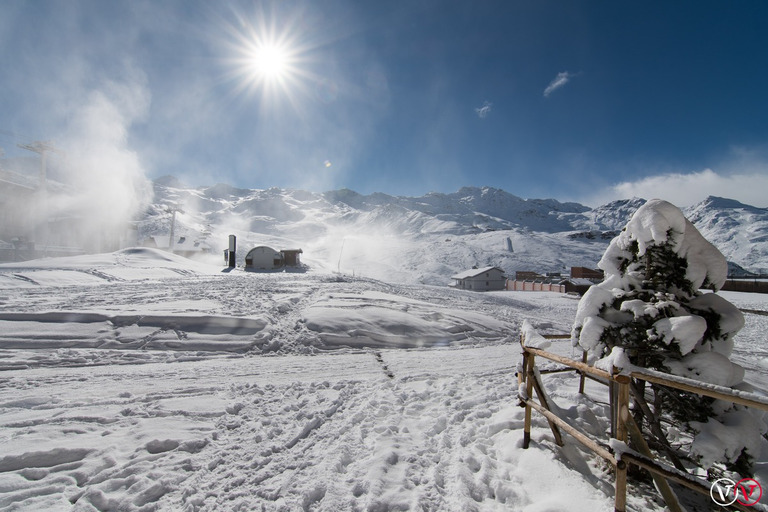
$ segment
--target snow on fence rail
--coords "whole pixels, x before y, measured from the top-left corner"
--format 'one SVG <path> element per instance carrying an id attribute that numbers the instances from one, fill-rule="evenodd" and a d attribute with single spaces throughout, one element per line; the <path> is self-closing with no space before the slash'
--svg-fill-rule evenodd
<path id="1" fill-rule="evenodd" d="M 630 386 L 632 378 L 768 411 L 768 399 L 762 396 L 647 369 L 635 369 L 628 374 L 620 373 L 615 369 L 610 372 L 588 365 L 585 351 L 581 362 L 549 352 L 536 346 L 547 347 L 541 341 L 551 339 L 569 339 L 571 335 L 542 335 L 529 328 L 524 328 L 520 337 L 523 354 L 522 370 L 517 373 L 519 384 L 519 399 L 525 410 L 523 448 L 527 449 L 530 443 L 531 421 L 531 412 L 533 408 L 547 419 L 558 446 L 564 446 L 561 429 L 568 433 L 586 447 L 610 463 L 615 469 L 615 498 L 614 507 L 616 512 L 626 512 L 627 470 L 629 464 L 633 464 L 650 472 L 670 511 L 682 511 L 675 495 L 667 481 L 672 481 L 697 492 L 710 495 L 710 483 L 691 474 L 655 460 L 640 430 L 629 411 Z M 583 394 L 586 377 L 611 388 L 611 439 L 608 444 L 601 443 L 568 423 L 554 412 L 540 380 L 540 373 L 535 364 L 536 355 L 566 366 L 562 369 L 549 371 L 576 371 L 581 374 L 579 392 Z M 745 506 L 737 501 L 730 506 L 742 511 L 766 510 L 766 507 Z M 640 452 L 630 449 L 627 442 L 630 437 Z M 533 401 L 534 389 L 540 403 Z M 526 337 L 530 338 L 532 347 L 526 344 Z"/>

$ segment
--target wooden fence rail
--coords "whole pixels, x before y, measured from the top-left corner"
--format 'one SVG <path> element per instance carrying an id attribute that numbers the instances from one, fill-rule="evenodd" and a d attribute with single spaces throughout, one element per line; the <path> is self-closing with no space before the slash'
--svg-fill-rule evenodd
<path id="1" fill-rule="evenodd" d="M 613 465 L 616 474 L 614 507 L 616 512 L 626 512 L 627 464 L 633 464 L 650 472 L 669 509 L 673 512 L 682 510 L 668 483 L 670 481 L 710 496 L 710 482 L 655 460 L 640 430 L 629 411 L 630 386 L 633 379 L 639 380 L 767 411 L 768 407 L 768 398 L 719 386 L 711 385 L 694 380 L 645 369 L 625 375 L 616 371 L 610 372 L 587 365 L 586 351 L 581 362 L 537 348 L 526 346 L 525 332 L 520 337 L 523 354 L 522 372 L 518 372 L 521 405 L 525 407 L 523 449 L 529 448 L 532 417 L 532 409 L 546 417 L 558 446 L 563 446 L 564 442 L 560 430 L 565 431 L 587 448 Z M 552 411 L 535 365 L 536 356 L 565 365 L 565 369 L 580 373 L 580 392 L 584 393 L 584 383 L 586 378 L 608 385 L 611 390 L 612 415 L 611 434 L 613 440 L 607 444 L 602 443 L 576 428 Z M 747 512 L 754 512 L 755 508 L 743 505 L 736 501 L 730 508 Z M 548 339 L 569 339 L 570 335 L 542 335 Z M 634 446 L 639 447 L 639 452 L 629 449 L 627 443 L 630 436 Z M 534 390 L 540 403 L 532 399 Z M 615 447 L 624 447 L 620 451 Z"/>

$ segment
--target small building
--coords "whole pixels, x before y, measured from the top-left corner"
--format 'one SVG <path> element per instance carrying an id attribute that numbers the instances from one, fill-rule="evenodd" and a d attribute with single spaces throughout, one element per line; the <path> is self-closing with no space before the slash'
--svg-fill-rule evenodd
<path id="1" fill-rule="evenodd" d="M 286 249 L 278 251 L 266 246 L 259 246 L 252 249 L 246 254 L 245 261 L 245 270 L 274 270 L 286 267 L 301 267 L 300 256 L 303 252 L 302 249 Z"/>
<path id="2" fill-rule="evenodd" d="M 542 277 L 538 272 L 530 271 L 515 271 L 515 280 L 519 281 L 534 280 Z"/>
<path id="3" fill-rule="evenodd" d="M 592 269 L 585 267 L 571 267 L 570 277 L 574 279 L 588 279 L 594 281 L 602 281 L 604 278 L 604 272 L 599 269 Z"/>
<path id="4" fill-rule="evenodd" d="M 249 269 L 268 270 L 281 268 L 283 265 L 283 257 L 281 253 L 267 246 L 259 246 L 252 249 L 246 254 L 245 261 L 245 269 Z"/>
<path id="5" fill-rule="evenodd" d="M 506 278 L 503 270 L 497 267 L 485 267 L 479 268 L 471 269 L 452 276 L 455 281 L 454 287 L 461 289 L 477 291 L 481 291 L 504 290 L 506 283 Z"/>
<path id="6" fill-rule="evenodd" d="M 280 251 L 283 256 L 283 261 L 285 266 L 292 267 L 297 267 L 301 266 L 300 257 L 299 255 L 303 253 L 302 249 L 284 249 Z"/>
<path id="7" fill-rule="evenodd" d="M 592 280 L 583 278 L 571 278 L 562 281 L 561 284 L 564 285 L 564 290 L 566 293 L 573 292 L 583 295 L 593 284 L 595 284 Z"/>

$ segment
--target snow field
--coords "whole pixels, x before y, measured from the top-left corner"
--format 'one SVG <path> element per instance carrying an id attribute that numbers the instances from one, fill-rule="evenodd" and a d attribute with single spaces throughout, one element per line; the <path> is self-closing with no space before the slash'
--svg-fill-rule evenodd
<path id="1" fill-rule="evenodd" d="M 522 451 L 523 408 L 518 407 L 515 370 L 520 361 L 519 328 L 525 318 L 541 333 L 569 331 L 578 303 L 574 298 L 550 293 L 498 292 L 479 294 L 440 287 L 396 285 L 368 279 L 322 273 L 288 274 L 226 272 L 149 249 L 98 256 L 0 267 L 0 376 L 0 510 L 100 511 L 377 510 L 519 511 L 530 512 L 613 510 L 613 481 L 608 467 L 568 438 L 565 448 L 557 448 L 545 419 L 535 413 L 531 447 Z M 603 440 L 608 428 L 604 389 L 590 382 L 587 397 L 577 395 L 578 380 L 571 374 L 544 375 L 544 386 L 566 419 Z M 747 314 L 747 327 L 735 338 L 735 355 L 747 361 L 747 379 L 765 383 L 768 372 L 764 316 Z M 652 489 L 631 485 L 630 510 L 663 510 Z M 767 310 L 766 303 L 755 295 L 735 294 L 727 298 L 741 307 Z M 552 351 L 579 358 L 567 340 L 553 343 Z"/>
<path id="2" fill-rule="evenodd" d="M 592 485 L 569 466 L 578 461 L 581 470 L 604 471 L 590 466 L 573 447 L 564 460 L 553 449 L 545 422 L 537 418 L 534 439 L 543 449 L 520 450 L 523 410 L 517 406 L 514 367 L 518 349 L 511 344 L 482 347 L 449 349 L 409 351 L 383 351 L 381 360 L 398 374 L 388 378 L 374 353 L 211 360 L 181 363 L 28 370 L 4 372 L 0 401 L 4 454 L 0 461 L 0 504 L 10 510 L 254 510 L 263 507 L 272 510 L 551 510 L 566 497 L 575 510 L 610 510 L 610 491 L 594 476 Z M 589 425 L 597 417 L 575 409 L 567 413 Z M 531 473 L 544 480 L 532 484 Z M 446 364 L 432 368 L 435 359 Z"/>

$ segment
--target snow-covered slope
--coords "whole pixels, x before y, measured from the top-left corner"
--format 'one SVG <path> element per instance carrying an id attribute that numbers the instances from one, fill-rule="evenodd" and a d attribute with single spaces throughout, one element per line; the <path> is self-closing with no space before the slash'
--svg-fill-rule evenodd
<path id="1" fill-rule="evenodd" d="M 453 194 L 432 193 L 421 197 L 396 197 L 379 193 L 363 195 L 347 189 L 320 193 L 272 188 L 265 190 L 240 189 L 222 184 L 199 188 L 188 188 L 170 177 L 155 182 L 155 200 L 142 221 L 140 240 L 153 236 L 166 240 L 170 231 L 169 205 L 181 207 L 184 213 L 177 214 L 176 234 L 191 239 L 205 240 L 219 259 L 229 233 L 238 235 L 240 264 L 248 248 L 258 245 L 303 249 L 305 262 L 317 268 L 331 269 L 399 282 L 417 282 L 440 285 L 449 284 L 451 275 L 474 266 L 497 265 L 511 275 L 516 271 L 563 272 L 574 266 L 595 267 L 608 244 L 644 200 L 637 198 L 617 201 L 592 209 L 576 203 L 564 203 L 554 200 L 525 200 L 499 189 L 466 187 Z M 733 263 L 757 272 L 768 267 L 766 215 L 765 210 L 719 201 L 708 200 L 687 210 L 695 224 Z"/>
<path id="2" fill-rule="evenodd" d="M 750 206 L 731 199 L 710 196 L 700 203 L 683 211 L 706 238 L 723 252 L 729 261 L 735 263 L 748 270 L 764 274 L 768 272 L 768 209 Z"/>
<path id="3" fill-rule="evenodd" d="M 589 211 L 585 212 L 583 216 L 586 221 L 585 227 L 589 229 L 598 230 L 611 230 L 616 231 L 620 230 L 625 226 L 636 210 L 646 202 L 644 199 L 636 198 L 616 200 Z M 573 223 L 579 225 L 581 219 L 577 218 L 573 218 Z"/>
<path id="4" fill-rule="evenodd" d="M 495 510 L 595 512 L 613 510 L 613 477 L 603 462 L 572 441 L 558 449 L 544 417 L 534 414 L 531 448 L 522 450 L 524 411 L 517 403 L 518 384 L 514 373 L 521 359 L 517 336 L 521 320 L 528 319 L 542 332 L 567 330 L 576 311 L 577 300 L 554 293 L 492 292 L 482 294 L 442 287 L 397 284 L 310 270 L 304 274 L 223 272 L 220 264 L 208 265 L 153 249 L 131 249 L 109 254 L 45 259 L 0 267 L 0 510 L 192 511 L 283 510 Z M 577 374 L 557 373 L 544 378 L 545 391 L 571 423 L 602 440 L 609 427 L 606 387 L 589 382 L 586 395 L 579 394 Z M 747 368 L 750 383 L 766 384 L 765 316 L 749 315 L 748 325 L 736 341 L 736 360 Z M 663 511 L 652 487 L 632 482 L 628 510 Z M 735 294 L 730 298 L 742 307 L 766 310 L 763 295 Z M 569 340 L 552 346 L 561 355 L 574 356 Z M 757 478 L 764 483 L 768 475 L 760 468 Z"/>

